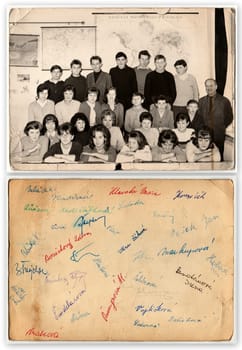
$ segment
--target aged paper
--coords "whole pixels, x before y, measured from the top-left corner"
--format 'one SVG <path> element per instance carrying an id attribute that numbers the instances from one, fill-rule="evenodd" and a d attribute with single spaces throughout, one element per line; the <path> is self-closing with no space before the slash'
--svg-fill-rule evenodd
<path id="1" fill-rule="evenodd" d="M 166 341 L 209 341 L 230 340 L 233 335 L 233 201 L 233 184 L 230 180 L 57 180 L 10 180 L 9 185 L 9 340 L 20 340 L 56 341 L 65 340 Z"/>

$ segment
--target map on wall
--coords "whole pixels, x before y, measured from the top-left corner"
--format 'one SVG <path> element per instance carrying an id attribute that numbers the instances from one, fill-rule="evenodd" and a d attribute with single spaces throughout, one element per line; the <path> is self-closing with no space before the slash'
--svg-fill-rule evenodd
<path id="1" fill-rule="evenodd" d="M 91 56 L 95 54 L 95 45 L 96 27 L 42 27 L 42 70 L 49 70 L 52 65 L 56 64 L 60 65 L 64 69 L 70 69 L 70 63 L 73 59 L 77 59 L 81 60 L 83 69 L 90 69 L 90 65 L 89 61 Z"/>
<path id="2" fill-rule="evenodd" d="M 163 15 L 155 14 L 107 14 L 97 16 L 97 54 L 103 58 L 104 68 L 108 70 L 111 66 L 115 66 L 115 54 L 120 51 L 126 52 L 128 59 L 128 65 L 134 67 L 138 65 L 138 53 L 142 50 L 148 50 L 152 56 L 150 65 L 153 70 L 154 55 L 163 54 L 167 60 L 167 70 L 174 72 L 174 64 L 176 60 L 183 59 L 187 60 L 189 72 L 195 74 L 197 71 L 202 78 L 202 84 L 206 77 L 211 75 L 213 68 L 213 45 L 214 35 L 210 25 L 212 17 L 212 12 L 206 9 L 199 9 L 199 12 L 188 14 L 179 13 Z"/>
<path id="3" fill-rule="evenodd" d="M 10 34 L 9 43 L 9 60 L 10 66 L 35 67 L 39 66 L 38 65 L 38 35 L 30 35 L 14 34 Z"/>

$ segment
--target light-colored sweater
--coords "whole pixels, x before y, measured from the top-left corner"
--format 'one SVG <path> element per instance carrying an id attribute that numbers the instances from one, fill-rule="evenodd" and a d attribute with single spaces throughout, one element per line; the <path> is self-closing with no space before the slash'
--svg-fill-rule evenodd
<path id="1" fill-rule="evenodd" d="M 135 129 L 140 127 L 140 115 L 142 112 L 146 112 L 148 111 L 141 106 L 137 107 L 132 106 L 134 107 L 132 107 L 126 111 L 125 118 L 125 130 L 128 132 L 130 132 Z"/>
<path id="2" fill-rule="evenodd" d="M 181 79 L 179 75 L 175 75 L 175 81 L 176 89 L 177 93 L 176 98 L 173 104 L 175 106 L 186 106 L 188 101 L 191 99 L 198 101 L 199 97 L 199 92 L 197 82 L 194 76 L 190 74 L 187 74 L 186 79 Z"/>
<path id="3" fill-rule="evenodd" d="M 28 111 L 28 121 L 37 121 L 41 123 L 42 125 L 43 121 L 43 118 L 48 114 L 55 114 L 55 106 L 54 102 L 50 100 L 46 100 L 46 103 L 42 106 L 36 101 L 33 102 L 29 104 Z"/>
<path id="4" fill-rule="evenodd" d="M 79 112 L 80 104 L 80 102 L 76 100 L 72 100 L 70 103 L 66 103 L 64 100 L 55 105 L 55 109 L 56 117 L 58 118 L 59 124 L 61 124 L 65 122 L 70 122 L 71 119 L 75 113 Z"/>

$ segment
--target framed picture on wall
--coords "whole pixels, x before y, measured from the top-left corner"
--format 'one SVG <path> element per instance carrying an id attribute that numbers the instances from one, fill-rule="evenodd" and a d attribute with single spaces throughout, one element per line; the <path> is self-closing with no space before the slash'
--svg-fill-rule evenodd
<path id="1" fill-rule="evenodd" d="M 90 69 L 90 64 L 89 60 L 91 56 L 95 54 L 96 50 L 96 27 L 92 26 L 71 27 L 69 26 L 67 27 L 42 27 L 42 70 L 49 70 L 52 65 L 57 63 L 64 69 L 70 70 L 70 63 L 74 57 L 78 58 L 78 57 L 82 56 L 82 69 Z M 85 51 L 85 55 L 81 54 Z"/>
<path id="2" fill-rule="evenodd" d="M 9 60 L 10 66 L 34 67 L 38 67 L 38 46 L 39 36 L 37 35 L 15 34 L 10 34 L 9 45 Z"/>

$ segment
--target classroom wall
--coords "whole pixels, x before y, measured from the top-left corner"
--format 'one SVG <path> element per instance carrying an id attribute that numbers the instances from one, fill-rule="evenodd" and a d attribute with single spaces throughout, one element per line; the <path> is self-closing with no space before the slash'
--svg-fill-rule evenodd
<path id="1" fill-rule="evenodd" d="M 130 65 L 134 66 L 138 64 L 137 54 L 139 50 L 148 48 L 152 54 L 151 68 L 154 69 L 153 60 L 154 54 L 161 53 L 167 57 L 167 70 L 175 73 L 173 65 L 176 59 L 184 58 L 188 61 L 189 72 L 196 76 L 201 96 L 205 95 L 204 82 L 206 78 L 214 76 L 214 9 L 189 9 L 192 14 L 180 14 L 185 9 L 172 9 L 173 14 L 164 15 L 160 9 L 146 9 L 154 14 L 140 14 L 144 9 L 128 9 L 128 14 L 126 9 L 94 9 L 72 8 L 40 8 L 28 9 L 22 8 L 10 10 L 9 34 L 30 34 L 39 36 L 38 47 L 38 67 L 10 67 L 9 81 L 10 125 L 11 136 L 20 133 L 27 120 L 27 114 L 28 104 L 33 101 L 36 95 L 36 86 L 50 77 L 49 71 L 43 69 L 43 46 L 42 27 L 68 27 L 73 28 L 81 26 L 90 27 L 95 27 L 95 33 L 94 54 L 100 55 L 104 62 L 103 70 L 108 71 L 115 63 L 114 55 L 118 51 L 123 51 L 127 53 Z M 81 47 L 77 37 L 77 42 L 80 47 L 79 57 L 72 57 L 88 61 L 85 52 L 85 41 Z M 60 63 L 52 60 L 53 52 L 48 51 L 47 61 L 53 64 Z M 232 99 L 231 81 L 233 76 L 228 83 L 229 89 L 226 89 L 227 96 Z M 62 80 L 66 79 L 70 74 L 68 69 L 63 72 Z M 90 72 L 86 63 L 82 74 L 86 76 Z M 21 80 L 18 74 L 26 74 L 30 80 Z M 65 49 L 60 54 L 62 59 L 71 51 Z M 231 54 L 229 58 L 231 71 Z M 230 19 L 228 10 L 226 16 Z M 88 35 L 84 40 L 88 41 Z M 50 46 L 48 40 L 46 46 Z M 63 36 L 63 47 L 65 41 Z"/>

